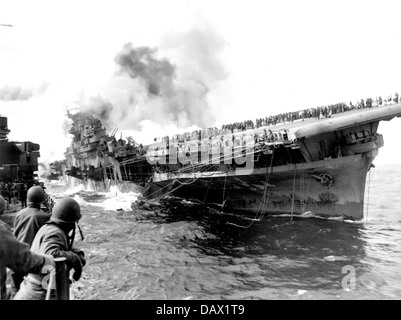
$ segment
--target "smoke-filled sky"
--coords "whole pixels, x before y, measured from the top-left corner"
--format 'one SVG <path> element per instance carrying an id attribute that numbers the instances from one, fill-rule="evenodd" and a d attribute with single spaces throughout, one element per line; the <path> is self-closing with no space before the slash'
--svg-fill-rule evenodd
<path id="1" fill-rule="evenodd" d="M 400 1 L 313 1 L 307 0 L 270 1 L 264 0 L 236 1 L 209 0 L 83 1 L 3 0 L 0 5 L 0 23 L 14 27 L 0 26 L 0 114 L 7 116 L 10 130 L 9 140 L 28 140 L 41 144 L 41 161 L 53 161 L 63 158 L 63 153 L 70 142 L 67 130 L 66 107 L 90 111 L 102 118 L 110 132 L 118 128 L 117 135 L 131 136 L 139 142 L 150 143 L 154 137 L 224 124 L 340 102 L 346 102 L 380 96 L 384 98 L 396 92 L 401 93 L 401 30 L 399 21 L 401 6 Z M 401 118 L 380 124 L 379 131 L 384 134 L 385 146 L 380 150 L 376 163 L 401 163 L 399 136 Z"/>

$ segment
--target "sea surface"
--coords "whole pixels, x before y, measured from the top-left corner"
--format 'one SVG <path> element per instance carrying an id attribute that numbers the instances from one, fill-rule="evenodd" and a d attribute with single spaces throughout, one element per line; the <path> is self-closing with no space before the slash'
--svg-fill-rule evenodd
<path id="1" fill-rule="evenodd" d="M 355 222 L 338 219 L 323 219 L 309 216 L 292 218 L 288 216 L 266 217 L 261 221 L 243 219 L 178 198 L 169 198 L 157 203 L 140 203 L 136 193 L 121 193 L 112 188 L 107 194 L 84 189 L 80 186 L 69 188 L 60 182 L 46 184 L 47 190 L 56 200 L 66 195 L 73 196 L 81 205 L 83 216 L 80 225 L 84 235 L 84 241 L 77 235 L 75 245 L 85 250 L 87 262 L 81 279 L 73 284 L 73 298 L 87 300 L 157 300 L 162 299 L 203 300 L 216 299 L 220 300 L 243 299 L 401 299 L 401 167 L 394 165 L 377 165 L 367 178 L 364 221 Z"/>

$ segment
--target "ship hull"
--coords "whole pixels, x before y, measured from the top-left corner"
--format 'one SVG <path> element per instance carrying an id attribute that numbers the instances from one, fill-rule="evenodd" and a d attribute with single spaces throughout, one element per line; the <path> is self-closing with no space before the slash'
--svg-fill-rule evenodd
<path id="1" fill-rule="evenodd" d="M 270 168 L 262 168 L 244 172 L 240 169 L 226 172 L 207 177 L 195 173 L 191 174 L 181 175 L 179 179 L 166 179 L 162 174 L 154 176 L 154 181 L 149 186 L 145 195 L 149 198 L 155 198 L 170 193 L 188 199 L 195 199 L 203 203 L 218 206 L 221 211 L 243 214 L 258 218 L 266 214 L 292 214 L 296 215 L 308 213 L 323 217 L 342 217 L 357 220 L 363 219 L 364 199 L 366 176 L 374 157 L 371 153 L 361 154 L 306 163 L 294 164 Z"/>

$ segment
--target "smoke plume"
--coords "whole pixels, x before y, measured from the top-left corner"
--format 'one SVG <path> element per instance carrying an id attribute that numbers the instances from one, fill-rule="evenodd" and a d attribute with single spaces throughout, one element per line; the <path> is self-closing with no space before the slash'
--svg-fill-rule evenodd
<path id="1" fill-rule="evenodd" d="M 43 93 L 47 89 L 48 85 L 47 83 L 42 83 L 40 86 L 36 87 L 28 87 L 14 86 L 10 86 L 6 85 L 1 88 L 0 89 L 0 100 L 3 101 L 25 101 L 35 96 Z"/>
<path id="2" fill-rule="evenodd" d="M 124 46 L 122 51 L 116 56 L 115 61 L 120 67 L 120 73 L 125 73 L 134 79 L 140 79 L 143 83 L 150 97 L 154 96 L 170 96 L 174 94 L 174 79 L 176 75 L 175 71 L 176 67 L 169 62 L 166 58 L 158 59 L 155 57 L 157 50 L 147 47 L 142 47 L 134 48 L 131 42 Z"/>
<path id="3" fill-rule="evenodd" d="M 159 48 L 153 48 L 126 43 L 115 56 L 116 72 L 97 93 L 88 98 L 82 98 L 77 102 L 82 112 L 87 112 L 99 118 L 108 129 L 117 128 L 121 130 L 130 130 L 143 131 L 145 124 L 150 122 L 161 128 L 173 127 L 177 130 L 192 127 L 204 128 L 214 126 L 213 109 L 209 102 L 209 96 L 218 82 L 226 78 L 227 74 L 218 56 L 224 48 L 224 43 L 214 30 L 207 28 L 192 30 L 187 33 L 166 37 Z"/>

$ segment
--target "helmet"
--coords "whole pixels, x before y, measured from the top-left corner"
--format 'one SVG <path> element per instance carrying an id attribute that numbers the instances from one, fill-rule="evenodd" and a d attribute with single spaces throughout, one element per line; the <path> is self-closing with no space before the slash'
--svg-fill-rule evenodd
<path id="1" fill-rule="evenodd" d="M 39 203 L 39 204 L 45 201 L 46 197 L 46 195 L 42 187 L 38 186 L 33 186 L 28 190 L 27 195 L 27 202 L 30 203 Z"/>
<path id="2" fill-rule="evenodd" d="M 5 199 L 1 196 L 0 197 L 0 213 L 6 209 L 6 203 Z"/>
<path id="3" fill-rule="evenodd" d="M 71 198 L 67 197 L 56 202 L 53 208 L 50 220 L 57 222 L 72 223 L 78 222 L 82 216 L 80 211 L 80 207 L 76 200 Z"/>

